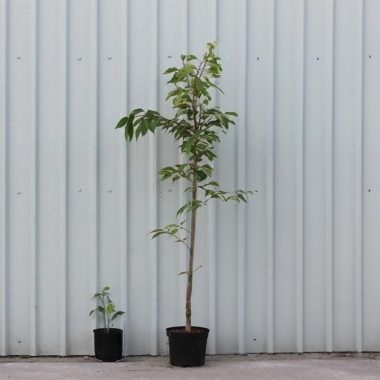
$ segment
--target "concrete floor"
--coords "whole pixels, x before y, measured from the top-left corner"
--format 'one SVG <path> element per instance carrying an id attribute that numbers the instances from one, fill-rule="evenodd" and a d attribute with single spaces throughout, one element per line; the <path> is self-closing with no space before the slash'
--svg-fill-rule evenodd
<path id="1" fill-rule="evenodd" d="M 0 357 L 0 379 L 72 380 L 81 379 L 101 380 L 108 379 L 153 379 L 178 380 L 185 379 L 204 380 L 231 379 L 237 380 L 250 379 L 270 380 L 274 379 L 311 380 L 340 379 L 345 380 L 380 379 L 380 354 L 337 354 L 254 354 L 245 356 L 229 355 L 207 356 L 205 367 L 191 368 L 184 368 L 172 367 L 169 363 L 168 357 L 127 357 L 118 363 L 100 363 L 92 357 L 70 357 L 66 358 L 46 357 L 21 358 L 17 357 Z"/>

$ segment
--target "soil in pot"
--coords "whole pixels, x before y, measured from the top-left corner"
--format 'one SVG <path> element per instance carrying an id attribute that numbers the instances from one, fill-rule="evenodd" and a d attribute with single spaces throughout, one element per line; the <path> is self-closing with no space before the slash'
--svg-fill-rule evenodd
<path id="1" fill-rule="evenodd" d="M 99 360 L 106 362 L 114 362 L 122 358 L 123 348 L 123 330 L 115 328 L 109 328 L 108 333 L 106 328 L 102 328 L 93 330 L 94 334 L 94 339 L 95 357 Z"/>
<path id="2" fill-rule="evenodd" d="M 171 327 L 166 329 L 167 335 L 169 339 L 170 363 L 174 366 L 185 367 L 195 367 L 205 365 L 205 359 L 207 342 L 207 338 L 209 333 L 209 329 L 200 327 L 193 326 L 191 333 L 186 332 L 184 326 L 178 326 L 176 327 Z"/>

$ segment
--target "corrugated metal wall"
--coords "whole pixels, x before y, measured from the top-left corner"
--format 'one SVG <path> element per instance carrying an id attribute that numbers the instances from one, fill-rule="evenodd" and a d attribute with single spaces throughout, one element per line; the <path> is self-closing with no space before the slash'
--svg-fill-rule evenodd
<path id="1" fill-rule="evenodd" d="M 218 51 L 223 60 L 224 74 L 219 83 L 227 95 L 215 99 L 222 109 L 239 112 L 238 127 L 225 137 L 217 150 L 216 178 L 225 189 L 245 188 L 255 191 L 248 205 L 211 204 L 200 213 L 196 266 L 203 266 L 196 272 L 193 323 L 211 328 L 208 353 L 343 351 L 380 351 L 380 178 L 379 174 L 380 118 L 380 2 L 376 0 L 53 0 L 0 0 L 1 72 L 1 178 L 0 355 L 64 355 L 93 354 L 92 329 L 100 325 L 87 314 L 94 305 L 89 299 L 101 286 L 110 285 L 117 307 L 127 313 L 114 324 L 125 329 L 125 354 L 159 354 L 167 352 L 165 327 L 184 323 L 184 278 L 176 275 L 186 267 L 186 252 L 165 238 L 151 242 L 147 236 L 148 231 L 174 221 L 174 214 L 183 201 L 183 185 L 157 181 L 156 169 L 183 159 L 167 135 L 152 136 L 126 148 L 121 130 L 114 131 L 115 123 L 131 109 L 142 106 L 170 114 L 163 70 L 179 63 L 179 55 L 186 52 L 201 55 L 207 41 L 222 40 Z"/>

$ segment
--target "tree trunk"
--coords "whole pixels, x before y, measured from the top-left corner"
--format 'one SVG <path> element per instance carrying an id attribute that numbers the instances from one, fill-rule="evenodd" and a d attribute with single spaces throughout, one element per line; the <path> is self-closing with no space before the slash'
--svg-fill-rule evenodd
<path id="1" fill-rule="evenodd" d="M 186 332 L 191 332 L 191 306 L 192 286 L 193 276 L 194 254 L 195 243 L 196 221 L 196 215 L 197 209 L 193 209 L 191 214 L 190 245 L 190 250 L 188 270 L 187 279 L 186 302 Z M 195 172 L 193 175 L 193 179 L 192 183 L 193 187 L 192 194 L 192 201 L 197 200 L 197 177 Z"/>

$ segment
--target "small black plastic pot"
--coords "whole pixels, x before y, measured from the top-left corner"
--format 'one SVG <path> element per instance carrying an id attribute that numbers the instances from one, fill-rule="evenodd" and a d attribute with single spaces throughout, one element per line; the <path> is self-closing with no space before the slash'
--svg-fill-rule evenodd
<path id="1" fill-rule="evenodd" d="M 186 328 L 183 326 L 178 326 L 176 327 L 172 327 L 165 329 L 169 340 L 170 364 L 174 366 L 185 367 L 194 367 L 203 366 L 205 363 L 207 340 L 209 332 L 209 329 L 205 328 L 192 326 L 192 328 L 198 332 L 187 333 L 182 331 Z M 177 330 L 183 330 L 180 332 Z"/>
<path id="2" fill-rule="evenodd" d="M 94 341 L 95 355 L 96 359 L 100 360 L 104 362 L 116 362 L 122 358 L 123 350 L 123 330 L 115 328 L 108 328 L 108 332 L 106 328 L 100 328 L 94 330 Z"/>

